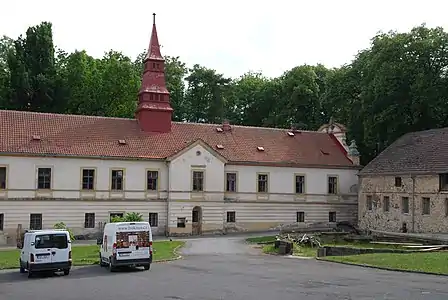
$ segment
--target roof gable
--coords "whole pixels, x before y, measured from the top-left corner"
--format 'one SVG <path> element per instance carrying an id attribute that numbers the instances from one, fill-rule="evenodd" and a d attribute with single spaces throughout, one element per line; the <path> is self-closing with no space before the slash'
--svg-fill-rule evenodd
<path id="1" fill-rule="evenodd" d="M 213 149 L 201 139 L 197 139 L 199 140 L 194 141 L 176 153 L 167 158 L 167 161 L 172 161 L 178 158 L 196 146 L 199 145 L 218 159 L 224 164 L 228 162 L 226 158 L 224 157 L 219 153 Z"/>
<path id="2" fill-rule="evenodd" d="M 395 141 L 368 164 L 360 171 L 359 175 L 376 174 L 401 174 L 424 173 L 443 173 L 448 172 L 448 128 L 441 128 L 405 134 Z"/>

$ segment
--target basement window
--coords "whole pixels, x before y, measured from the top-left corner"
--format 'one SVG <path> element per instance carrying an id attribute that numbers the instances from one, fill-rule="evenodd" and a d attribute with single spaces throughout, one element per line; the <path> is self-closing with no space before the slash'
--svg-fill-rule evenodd
<path id="1" fill-rule="evenodd" d="M 448 191 L 448 173 L 443 173 L 445 174 L 439 174 L 439 189 L 442 191 Z"/>
<path id="2" fill-rule="evenodd" d="M 294 136 L 296 135 L 292 132 L 287 132 L 288 135 L 292 137 L 293 136 Z"/>
<path id="3" fill-rule="evenodd" d="M 220 144 L 219 144 L 215 146 L 217 147 L 215 148 L 220 149 L 224 149 L 224 146 Z"/>
<path id="4" fill-rule="evenodd" d="M 265 150 L 264 147 L 260 146 L 258 146 L 257 149 L 259 151 L 264 151 Z"/>
<path id="5" fill-rule="evenodd" d="M 219 127 L 217 127 L 216 130 L 218 132 L 223 132 L 223 129 Z"/>

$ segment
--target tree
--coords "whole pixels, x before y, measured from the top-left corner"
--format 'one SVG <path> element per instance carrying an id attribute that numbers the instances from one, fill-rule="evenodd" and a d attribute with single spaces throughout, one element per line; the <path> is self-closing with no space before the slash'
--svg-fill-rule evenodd
<path id="1" fill-rule="evenodd" d="M 133 212 L 129 212 L 131 213 L 126 213 L 126 215 L 122 217 L 116 216 L 112 217 L 111 221 L 112 223 L 123 222 L 139 222 L 143 221 L 143 215 L 139 213 Z"/>

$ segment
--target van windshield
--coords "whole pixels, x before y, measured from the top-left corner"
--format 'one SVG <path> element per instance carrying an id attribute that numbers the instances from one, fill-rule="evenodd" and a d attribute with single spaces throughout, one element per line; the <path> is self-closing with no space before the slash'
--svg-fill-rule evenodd
<path id="1" fill-rule="evenodd" d="M 47 248 L 51 248 L 66 249 L 68 246 L 68 242 L 67 235 L 63 233 L 56 233 L 54 234 L 48 234 L 36 235 L 35 240 L 35 248 L 38 249 Z"/>

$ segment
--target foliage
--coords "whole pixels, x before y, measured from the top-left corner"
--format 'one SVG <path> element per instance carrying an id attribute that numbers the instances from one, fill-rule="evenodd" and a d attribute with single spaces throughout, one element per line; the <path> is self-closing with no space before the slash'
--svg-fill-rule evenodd
<path id="1" fill-rule="evenodd" d="M 129 212 L 131 213 L 127 213 L 122 217 L 118 216 L 114 216 L 111 218 L 111 222 L 113 223 L 122 222 L 138 222 L 143 221 L 143 215 L 139 213 L 133 212 Z"/>
<path id="2" fill-rule="evenodd" d="M 75 239 L 75 237 L 71 229 L 68 228 L 64 222 L 61 222 L 54 224 L 53 228 L 56 229 L 63 229 L 68 231 L 69 232 L 71 241 L 74 241 Z"/>
<path id="3" fill-rule="evenodd" d="M 249 72 L 238 78 L 229 78 L 215 70 L 196 64 L 189 67 L 178 57 L 165 57 L 166 79 L 174 112 L 173 120 L 181 121 L 215 123 L 227 119 L 233 124 L 256 126 L 287 127 L 293 125 L 299 129 L 315 130 L 331 117 L 348 128 L 348 140 L 355 139 L 361 153 L 361 162 L 365 164 L 396 139 L 407 132 L 448 126 L 448 34 L 441 28 L 430 28 L 422 25 L 403 33 L 393 32 L 381 33 L 372 38 L 370 47 L 359 52 L 352 62 L 339 68 L 329 69 L 322 65 L 309 65 L 295 66 L 277 78 L 268 78 L 257 72 Z M 68 53 L 53 46 L 52 23 L 44 22 L 28 29 L 24 35 L 14 39 L 6 37 L 0 38 L 0 109 L 9 109 L 133 118 L 141 79 L 143 52 L 134 61 L 119 52 L 110 50 L 101 58 L 93 58 L 84 51 Z"/>

